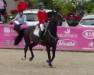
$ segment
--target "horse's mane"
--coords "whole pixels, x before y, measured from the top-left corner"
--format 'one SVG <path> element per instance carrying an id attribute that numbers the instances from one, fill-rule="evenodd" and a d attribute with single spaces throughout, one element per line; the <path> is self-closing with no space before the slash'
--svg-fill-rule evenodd
<path id="1" fill-rule="evenodd" d="M 57 30 L 57 25 L 59 17 L 58 19 L 58 13 L 53 11 L 53 12 L 50 13 L 50 21 L 48 27 L 48 28 L 52 34 L 52 35 L 56 36 Z"/>

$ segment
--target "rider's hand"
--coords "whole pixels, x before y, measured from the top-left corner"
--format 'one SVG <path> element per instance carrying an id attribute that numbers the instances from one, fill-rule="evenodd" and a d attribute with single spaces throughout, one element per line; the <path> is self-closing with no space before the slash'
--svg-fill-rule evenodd
<path id="1" fill-rule="evenodd" d="M 48 21 L 50 20 L 45 20 L 46 23 L 50 22 Z"/>

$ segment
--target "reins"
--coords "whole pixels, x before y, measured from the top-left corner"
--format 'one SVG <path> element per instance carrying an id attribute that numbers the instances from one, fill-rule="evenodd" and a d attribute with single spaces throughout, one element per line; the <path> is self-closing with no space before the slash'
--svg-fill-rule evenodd
<path id="1" fill-rule="evenodd" d="M 45 31 L 43 35 L 44 36 L 45 36 L 47 32 L 48 30 L 48 32 L 52 38 L 56 41 L 58 39 L 54 37 L 49 30 L 49 28 L 47 31 L 48 24 L 45 29 Z"/>
<path id="2" fill-rule="evenodd" d="M 56 38 L 51 34 L 49 30 L 48 31 L 48 32 L 52 38 L 56 41 L 58 39 Z"/>
<path id="3" fill-rule="evenodd" d="M 58 38 L 53 36 L 48 28 L 48 26 L 51 24 L 48 24 L 45 29 L 45 31 L 44 36 L 45 36 L 47 32 L 48 32 L 51 37 L 52 39 L 53 37 L 53 40 L 57 41 Z"/>

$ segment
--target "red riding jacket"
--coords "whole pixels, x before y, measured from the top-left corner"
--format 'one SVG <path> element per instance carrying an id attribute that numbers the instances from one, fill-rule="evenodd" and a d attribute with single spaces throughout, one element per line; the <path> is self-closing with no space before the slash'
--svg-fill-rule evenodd
<path id="1" fill-rule="evenodd" d="M 45 22 L 45 20 L 49 20 L 47 13 L 44 11 L 38 11 L 37 17 L 38 15 L 39 22 L 38 26 L 40 26 L 40 24 L 44 24 Z"/>
<path id="2" fill-rule="evenodd" d="M 27 2 L 19 2 L 17 6 L 17 12 L 19 12 L 21 10 L 25 10 L 29 7 L 28 6 Z"/>

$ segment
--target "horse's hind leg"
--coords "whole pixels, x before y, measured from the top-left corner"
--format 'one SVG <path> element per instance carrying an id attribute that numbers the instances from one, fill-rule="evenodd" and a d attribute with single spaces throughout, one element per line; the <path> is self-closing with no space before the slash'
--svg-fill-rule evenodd
<path id="1" fill-rule="evenodd" d="M 32 45 L 31 43 L 29 47 L 31 54 L 31 58 L 30 56 L 29 60 L 32 61 L 34 57 L 34 52 L 33 54 L 32 48 L 37 45 L 37 43 L 36 45 L 33 41 Z"/>
<path id="2" fill-rule="evenodd" d="M 24 58 L 22 58 L 22 60 L 26 60 L 26 55 L 28 47 L 28 45 L 26 43 L 24 50 Z"/>

